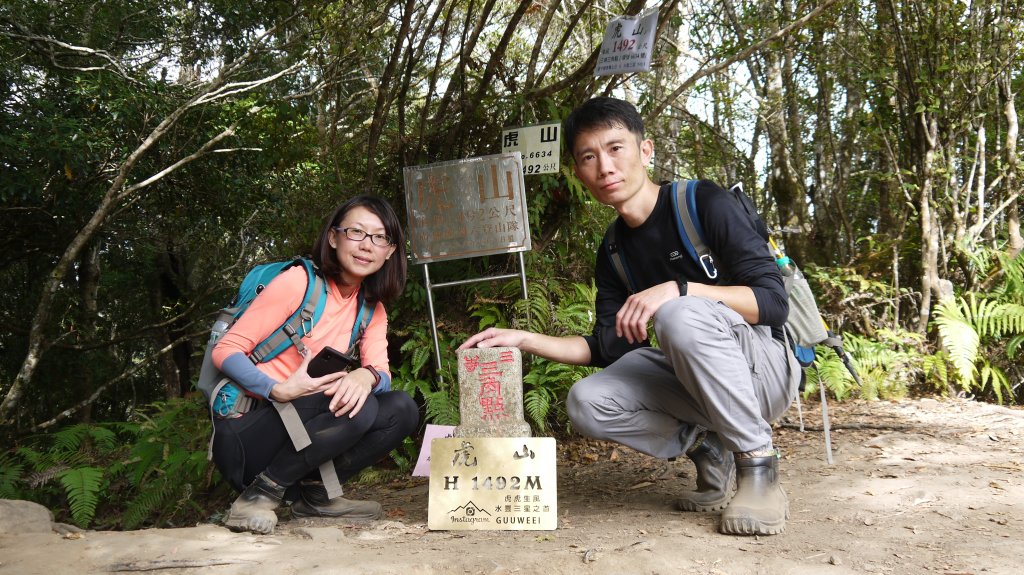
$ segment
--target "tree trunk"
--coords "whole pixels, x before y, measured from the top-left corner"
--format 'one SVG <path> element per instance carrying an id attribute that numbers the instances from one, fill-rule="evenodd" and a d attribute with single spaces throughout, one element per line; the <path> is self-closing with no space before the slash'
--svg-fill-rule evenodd
<path id="1" fill-rule="evenodd" d="M 805 194 L 802 183 L 794 166 L 791 150 L 783 88 L 782 68 L 778 57 L 769 51 L 765 55 L 766 64 L 765 68 L 766 78 L 760 114 L 764 119 L 770 152 L 770 171 L 768 181 L 770 190 L 778 211 L 780 227 L 784 230 L 797 232 L 785 236 L 787 251 L 799 261 L 805 260 L 806 252 L 803 247 L 806 217 Z"/>
<path id="2" fill-rule="evenodd" d="M 1017 138 L 1019 133 L 1018 118 L 1015 106 L 1015 95 L 1012 90 L 1010 74 L 1002 74 L 999 80 L 1000 94 L 1003 101 L 1004 116 L 1007 123 L 1007 131 L 1005 139 L 1006 168 L 1007 172 L 1005 189 L 1011 194 L 1017 192 L 1019 163 L 1017 152 Z M 1008 229 L 1008 251 L 1011 257 L 1016 257 L 1024 248 L 1024 239 L 1021 234 L 1020 211 L 1021 201 L 1019 197 L 1010 204 L 1007 211 Z"/>
<path id="3" fill-rule="evenodd" d="M 918 113 L 920 134 L 919 139 L 921 167 L 919 171 L 921 236 L 922 252 L 922 267 L 921 290 L 922 299 L 919 312 L 917 331 L 922 334 L 926 332 L 930 316 L 932 296 L 941 297 L 938 267 L 939 239 L 939 228 L 933 205 L 933 170 L 938 127 L 935 116 L 927 113 Z"/>
<path id="4" fill-rule="evenodd" d="M 376 160 L 377 146 L 386 123 L 384 119 L 388 104 L 391 99 L 391 89 L 396 73 L 415 7 L 415 0 L 407 0 L 402 12 L 402 18 L 400 27 L 394 39 L 395 43 L 387 63 L 380 77 L 373 116 L 370 126 L 367 146 L 366 187 L 371 190 L 374 186 L 376 175 Z"/>

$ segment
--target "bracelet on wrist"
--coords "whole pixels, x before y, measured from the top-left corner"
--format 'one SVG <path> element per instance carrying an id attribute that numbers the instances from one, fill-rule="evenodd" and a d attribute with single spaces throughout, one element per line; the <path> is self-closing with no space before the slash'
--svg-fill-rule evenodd
<path id="1" fill-rule="evenodd" d="M 677 283 L 680 295 L 680 297 L 687 295 L 688 289 L 688 284 L 685 280 L 679 279 Z"/>
<path id="2" fill-rule="evenodd" d="M 367 370 L 372 374 L 374 378 L 374 382 L 371 387 L 376 388 L 380 384 L 381 378 L 380 373 L 376 370 L 374 366 L 370 365 L 364 365 L 363 368 Z"/>

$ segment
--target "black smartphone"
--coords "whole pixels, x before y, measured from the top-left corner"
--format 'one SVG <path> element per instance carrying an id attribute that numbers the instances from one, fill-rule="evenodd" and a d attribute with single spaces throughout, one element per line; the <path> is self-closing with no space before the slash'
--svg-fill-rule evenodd
<path id="1" fill-rule="evenodd" d="M 308 364 L 307 373 L 312 377 L 317 377 L 341 371 L 351 371 L 359 367 L 359 363 L 352 357 L 327 346 L 322 349 Z"/>

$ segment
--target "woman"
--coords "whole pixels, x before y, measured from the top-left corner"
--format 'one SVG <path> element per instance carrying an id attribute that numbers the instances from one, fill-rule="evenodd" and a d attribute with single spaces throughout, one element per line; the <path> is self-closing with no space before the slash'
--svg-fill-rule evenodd
<path id="1" fill-rule="evenodd" d="M 221 371 L 256 397 L 291 403 L 296 409 L 313 444 L 296 452 L 280 417 L 269 401 L 257 401 L 255 407 L 237 418 L 215 420 L 214 461 L 226 479 L 243 492 L 233 503 L 224 522 L 231 529 L 264 534 L 272 532 L 278 520 L 274 510 L 287 498 L 296 517 L 339 517 L 347 519 L 378 519 L 382 514 L 380 503 L 329 497 L 318 469 L 323 462 L 332 461 L 342 483 L 395 449 L 418 426 L 418 408 L 407 393 L 390 390 L 386 334 L 387 318 L 384 305 L 402 294 L 406 277 L 404 239 L 399 220 L 391 206 L 380 198 L 362 195 L 344 202 L 327 220 L 313 248 L 313 261 L 327 282 L 328 300 L 322 316 L 302 340 L 307 350 L 305 357 L 293 346 L 267 362 L 254 365 L 248 356 L 258 344 L 279 326 L 301 305 L 307 285 L 306 271 L 300 266 L 289 268 L 271 281 L 213 350 L 213 362 Z M 362 367 L 311 378 L 306 371 L 310 360 L 326 346 L 345 351 L 359 310 L 358 295 L 361 288 L 367 301 L 375 303 L 373 316 L 356 348 Z"/>

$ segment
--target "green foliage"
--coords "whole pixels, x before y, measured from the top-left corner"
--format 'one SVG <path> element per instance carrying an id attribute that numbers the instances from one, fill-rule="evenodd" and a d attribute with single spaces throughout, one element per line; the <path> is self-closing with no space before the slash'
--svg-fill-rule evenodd
<path id="1" fill-rule="evenodd" d="M 414 397 L 422 397 L 425 404 L 425 422 L 441 425 L 454 425 L 459 423 L 459 404 L 457 378 L 457 367 L 454 371 L 450 365 L 444 363 L 436 386 L 432 383 L 434 376 L 433 353 L 433 344 L 429 326 L 420 325 L 420 329 L 414 329 L 400 348 L 404 358 L 393 378 L 393 388 L 405 391 Z M 450 349 L 454 346 L 450 340 L 439 334 L 439 345 L 443 344 L 442 349 Z"/>
<path id="2" fill-rule="evenodd" d="M 133 529 L 148 523 L 163 524 L 176 524 L 185 518 L 202 516 L 205 510 L 192 499 L 195 494 L 208 491 L 215 487 L 212 464 L 206 459 L 210 425 L 204 402 L 193 400 L 176 400 L 151 405 L 148 413 L 140 413 L 139 433 L 130 448 L 129 457 L 124 466 L 128 504 L 120 518 L 120 525 L 126 529 Z"/>
<path id="3" fill-rule="evenodd" d="M 804 393 L 805 397 L 817 392 L 818 386 L 824 384 L 836 399 L 841 401 L 850 397 L 852 393 L 856 391 L 856 382 L 840 358 L 830 349 L 819 345 L 816 349 L 816 358 L 814 364 L 805 370 L 806 383 Z"/>
<path id="4" fill-rule="evenodd" d="M 557 336 L 588 333 L 593 323 L 593 305 L 597 289 L 592 285 L 573 283 L 566 288 L 561 283 L 532 281 L 528 285 L 528 299 L 520 299 L 520 286 L 511 284 L 502 287 L 499 298 L 486 298 L 479 296 L 469 307 L 472 316 L 480 319 L 480 329 L 492 326 L 520 329 Z M 573 383 L 593 372 L 592 368 L 562 364 L 537 357 L 524 358 L 524 410 L 537 430 L 545 434 L 552 422 L 567 426 L 567 416 L 564 410 L 564 399 Z"/>
<path id="5" fill-rule="evenodd" d="M 3 438 L 16 437 L 118 380 L 90 403 L 87 419 L 130 422 L 74 425 L 23 440 L 0 455 L 0 493 L 34 498 L 90 524 L 129 526 L 180 523 L 199 514 L 196 497 L 212 485 L 213 469 L 202 459 L 209 425 L 199 406 L 157 401 L 186 393 L 197 369 L 211 310 L 224 305 L 242 273 L 256 261 L 307 252 L 322 217 L 341 200 L 362 191 L 384 195 L 404 215 L 403 167 L 493 153 L 500 126 L 565 119 L 569 109 L 594 93 L 625 93 L 648 115 L 648 134 L 657 144 L 653 174 L 749 182 L 762 206 L 773 203 L 786 238 L 812 245 L 817 264 L 802 261 L 830 325 L 843 334 L 865 383 L 858 391 L 832 351 L 821 349 L 810 385 L 821 379 L 835 396 L 897 397 L 913 391 L 946 392 L 951 377 L 964 389 L 1005 401 L 1024 378 L 1017 306 L 1024 305 L 1024 258 L 972 251 L 971 243 L 1008 240 L 1007 202 L 1014 191 L 1001 142 L 977 142 L 978 127 L 995 136 L 1007 134 L 1000 89 L 1019 94 L 1021 13 L 1009 3 L 989 3 L 975 11 L 964 3 L 842 3 L 750 59 L 770 61 L 783 45 L 793 64 L 779 97 L 748 98 L 757 77 L 744 86 L 732 67 L 700 80 L 683 97 L 710 103 L 701 110 L 662 100 L 687 78 L 663 73 L 731 57 L 789 22 L 766 4 L 738 3 L 725 20 L 717 3 L 693 4 L 688 52 L 658 40 L 659 72 L 631 77 L 627 86 L 580 71 L 604 30 L 603 6 L 542 34 L 543 4 L 511 31 L 508 50 L 499 47 L 512 3 L 409 3 L 412 28 L 398 35 L 405 9 L 396 3 L 276 2 L 157 3 L 144 0 L 58 3 L 12 0 L 0 4 L 0 82 L 7 97 L 0 109 L 0 211 L 7 217 L 0 238 L 0 392 L 6 394 L 23 365 L 38 365 Z M 457 423 L 459 397 L 453 351 L 466 332 L 491 326 L 525 328 L 560 335 L 587 333 L 593 320 L 592 258 L 613 211 L 590 197 L 563 153 L 559 173 L 525 179 L 533 249 L 525 255 L 532 281 L 528 299 L 520 302 L 516 282 L 435 292 L 443 364 L 436 370 L 423 285 L 411 279 L 404 298 L 388 308 L 396 352 L 395 385 L 424 403 L 427 422 Z M 26 332 L 56 262 L 89 220 L 132 150 L 211 78 L 233 66 L 240 72 L 219 99 L 192 106 L 126 176 L 130 186 L 184 159 L 227 126 L 243 120 L 214 152 L 195 159 L 109 211 L 86 250 L 63 276 L 41 330 L 43 354 L 27 355 Z M 564 423 L 564 394 L 588 370 L 526 357 L 525 410 L 540 431 Z M 918 329 L 923 249 L 934 238 L 948 258 L 939 272 L 976 293 L 934 313 L 947 353 L 933 353 Z M 499 256 L 435 266 L 454 280 L 510 270 Z M 930 138 L 942 153 L 929 183 L 919 125 L 931 117 L 943 128 Z M 937 236 L 923 239 L 919 195 L 932 185 Z M 765 148 L 802 176 L 791 191 L 775 166 L 751 162 Z M 132 378 L 114 379 L 173 342 L 173 360 L 151 362 Z M 266 32 L 268 51 L 240 58 Z M 298 72 L 264 83 L 258 81 L 294 66 Z M 399 469 L 406 463 L 401 449 L 392 456 Z"/>
<path id="6" fill-rule="evenodd" d="M 970 290 L 956 298 L 948 298 L 935 305 L 934 322 L 939 334 L 941 344 L 947 353 L 962 392 L 990 396 L 1000 403 L 1014 400 L 1015 389 L 1024 379 L 1024 369 L 1016 357 L 1024 338 L 1024 258 L 989 248 L 980 248 L 970 251 L 961 243 L 960 248 L 969 258 L 969 268 L 974 270 L 979 278 L 986 278 L 978 284 L 996 284 L 982 293 Z"/>
<path id="7" fill-rule="evenodd" d="M 116 461 L 123 450 L 123 442 L 132 437 L 132 426 L 123 424 L 105 426 L 97 424 L 78 424 L 32 439 L 29 444 L 18 447 L 7 456 L 15 461 L 15 466 L 27 472 L 24 476 L 14 478 L 10 483 L 22 483 L 31 488 L 30 497 L 52 506 L 67 502 L 71 520 L 83 527 L 88 527 L 94 518 L 97 507 L 106 496 L 105 492 L 109 486 L 110 474 L 104 470 Z M 54 488 L 52 479 L 58 479 L 61 489 Z"/>
<path id="8" fill-rule="evenodd" d="M 18 488 L 18 483 L 24 472 L 25 464 L 12 453 L 6 452 L 0 452 L 0 499 L 21 499 L 25 497 L 21 489 Z"/>
<path id="9" fill-rule="evenodd" d="M 105 527 L 136 528 L 143 525 L 169 526 L 193 522 L 207 514 L 194 495 L 207 492 L 215 485 L 212 466 L 206 461 L 206 443 L 209 436 L 209 421 L 201 401 L 181 399 L 152 405 L 139 415 L 140 422 L 72 425 L 49 434 L 32 437 L 11 451 L 0 454 L 0 497 L 26 497 L 57 509 L 58 519 L 66 512 L 77 525 L 88 527 L 98 522 Z"/>
<path id="10" fill-rule="evenodd" d="M 377 466 L 367 467 L 360 472 L 356 479 L 359 483 L 375 484 L 408 477 L 412 472 L 417 459 L 418 447 L 413 437 L 406 437 L 401 446 L 391 451 L 389 455 L 391 461 L 394 465 L 389 467 Z"/>
<path id="11" fill-rule="evenodd" d="M 1005 301 L 972 292 L 963 297 L 941 301 L 935 308 L 935 322 L 941 337 L 942 344 L 956 370 L 957 378 L 964 392 L 991 392 L 999 403 L 1012 396 L 1013 390 L 1009 378 L 993 352 L 999 350 L 1006 358 L 1011 358 L 1020 344 L 1020 337 L 1024 332 L 1024 305 L 1015 302 Z M 1007 339 L 1006 344 L 1000 345 L 1002 339 Z"/>
<path id="12" fill-rule="evenodd" d="M 905 397 L 913 386 L 932 391 L 944 392 L 947 385 L 946 363 L 943 356 L 930 353 L 926 349 L 923 336 L 903 330 L 879 329 L 876 340 L 850 333 L 843 334 L 844 348 L 851 358 L 862 384 L 858 390 L 855 381 L 837 354 L 830 348 L 819 346 L 816 351 L 816 361 L 807 371 L 807 382 L 804 395 L 809 396 L 817 392 L 817 384 L 822 381 L 835 398 L 841 400 L 855 395 L 869 399 L 893 399 Z"/>
<path id="13" fill-rule="evenodd" d="M 64 488 L 67 495 L 71 511 L 72 517 L 77 524 L 84 527 L 90 523 L 94 516 L 96 507 L 99 502 L 99 494 L 104 478 L 103 470 L 89 466 L 84 466 L 64 471 L 59 475 L 60 481 Z"/>
<path id="14" fill-rule="evenodd" d="M 897 318 L 901 301 L 911 299 L 912 293 L 906 288 L 895 290 L 888 280 L 868 276 L 860 270 L 849 267 L 831 267 L 809 264 L 802 269 L 809 281 L 820 308 L 831 327 L 864 324 L 864 331 L 869 333 L 877 328 L 897 328 Z"/>
<path id="15" fill-rule="evenodd" d="M 565 398 L 569 390 L 574 383 L 593 372 L 592 368 L 568 365 L 537 358 L 530 363 L 528 372 L 524 375 L 524 411 L 541 434 L 549 432 L 549 425 L 553 422 L 563 426 L 568 425 L 568 416 L 565 410 Z"/>

